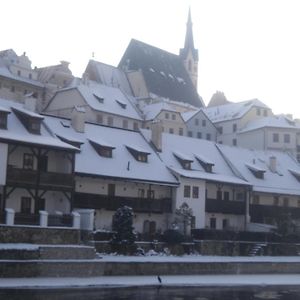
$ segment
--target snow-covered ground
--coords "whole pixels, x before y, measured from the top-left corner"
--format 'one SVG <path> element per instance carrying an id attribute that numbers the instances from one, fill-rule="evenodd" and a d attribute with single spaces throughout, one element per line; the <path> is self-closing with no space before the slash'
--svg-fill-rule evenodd
<path id="1" fill-rule="evenodd" d="M 0 289 L 7 288 L 42 288 L 85 287 L 103 287 L 148 286 L 159 286 L 160 284 L 156 276 L 103 276 L 101 277 L 77 278 L 63 277 L 65 278 L 22 278 L 0 279 Z M 162 286 L 234 286 L 273 286 L 300 285 L 300 275 L 210 275 L 188 276 L 160 276 L 162 281 Z"/>

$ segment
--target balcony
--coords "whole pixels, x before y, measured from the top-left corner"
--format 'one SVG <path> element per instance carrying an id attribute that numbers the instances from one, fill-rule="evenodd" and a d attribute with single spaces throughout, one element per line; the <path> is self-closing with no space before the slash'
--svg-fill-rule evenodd
<path id="1" fill-rule="evenodd" d="M 62 189 L 66 189 L 68 190 L 73 188 L 74 178 L 72 174 L 68 174 L 51 172 L 39 172 L 36 170 L 31 170 L 16 168 L 9 167 L 7 171 L 7 184 L 12 186 L 27 187 L 35 187 L 38 183 L 39 188 L 58 189 L 56 188 Z"/>
<path id="2" fill-rule="evenodd" d="M 39 214 L 31 214 L 17 213 L 15 214 L 14 223 L 16 225 L 25 225 L 38 226 L 40 221 L 39 218 Z"/>
<path id="3" fill-rule="evenodd" d="M 232 201 L 220 200 L 208 198 L 206 198 L 205 207 L 206 212 L 211 213 L 236 214 L 234 215 L 245 215 L 246 211 L 245 202 L 239 201 Z"/>
<path id="4" fill-rule="evenodd" d="M 251 220 L 254 222 L 261 222 L 266 218 L 273 218 L 275 219 L 283 216 L 284 215 L 288 215 L 292 218 L 295 219 L 299 219 L 300 217 L 300 208 L 296 207 L 288 207 L 269 205 L 255 205 L 251 204 L 250 207 L 250 212 Z"/>
<path id="5" fill-rule="evenodd" d="M 114 211 L 124 205 L 128 206 L 132 208 L 134 212 L 155 213 L 170 213 L 172 210 L 172 203 L 171 198 L 155 199 L 128 197 L 115 196 L 101 195 L 90 194 L 80 193 L 75 194 L 74 206 L 78 208 L 84 208 L 101 209 L 103 208 L 109 210 Z"/>

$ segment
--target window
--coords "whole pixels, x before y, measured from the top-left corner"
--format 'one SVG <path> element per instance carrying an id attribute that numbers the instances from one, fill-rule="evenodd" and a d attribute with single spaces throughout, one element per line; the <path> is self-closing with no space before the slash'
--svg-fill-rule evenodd
<path id="1" fill-rule="evenodd" d="M 216 229 L 216 218 L 212 217 L 214 218 L 210 218 L 210 228 L 212 229 Z"/>
<path id="2" fill-rule="evenodd" d="M 237 146 L 237 141 L 238 140 L 234 139 L 232 141 L 233 146 Z"/>
<path id="3" fill-rule="evenodd" d="M 149 190 L 151 189 L 147 190 L 147 198 L 150 199 L 154 199 L 155 197 L 155 191 L 153 190 Z"/>
<path id="4" fill-rule="evenodd" d="M 229 201 L 229 193 L 230 192 L 226 191 L 224 193 L 224 199 L 225 201 Z"/>
<path id="5" fill-rule="evenodd" d="M 145 196 L 145 190 L 143 189 L 138 189 L 138 197 L 140 198 L 144 198 Z"/>
<path id="6" fill-rule="evenodd" d="M 47 172 L 48 168 L 48 157 L 45 155 L 43 155 L 39 157 L 38 162 L 38 170 L 42 171 L 43 172 Z"/>
<path id="7" fill-rule="evenodd" d="M 290 134 L 284 134 L 284 143 L 290 143 Z"/>
<path id="8" fill-rule="evenodd" d="M 206 127 L 206 120 L 202 120 L 202 126 L 205 127 Z"/>
<path id="9" fill-rule="evenodd" d="M 23 169 L 33 170 L 34 159 L 33 154 L 28 153 L 24 153 L 23 156 Z"/>
<path id="10" fill-rule="evenodd" d="M 127 105 L 127 104 L 119 100 L 115 100 L 119 106 L 123 109 L 126 109 Z"/>
<path id="11" fill-rule="evenodd" d="M 122 125 L 124 129 L 128 129 L 128 120 L 123 120 L 123 125 Z"/>
<path id="12" fill-rule="evenodd" d="M 279 143 L 279 134 L 277 133 L 273 133 L 273 142 L 277 143 L 278 141 Z"/>
<path id="13" fill-rule="evenodd" d="M 172 134 L 174 133 L 174 129 L 173 128 L 169 128 L 169 133 Z"/>
<path id="14" fill-rule="evenodd" d="M 197 132 L 197 138 L 201 139 L 202 137 L 202 133 L 201 132 Z"/>
<path id="15" fill-rule="evenodd" d="M 97 123 L 102 124 L 103 122 L 103 115 L 99 114 L 98 116 L 97 114 Z"/>
<path id="16" fill-rule="evenodd" d="M 193 186 L 192 191 L 192 198 L 198 198 L 199 196 L 199 187 L 197 186 Z"/>
<path id="17" fill-rule="evenodd" d="M 29 197 L 21 197 L 21 207 L 20 212 L 24 214 L 30 214 L 31 212 L 31 198 Z"/>
<path id="18" fill-rule="evenodd" d="M 190 198 L 191 194 L 191 187 L 188 185 L 184 185 L 184 197 L 186 198 Z"/>
<path id="19" fill-rule="evenodd" d="M 33 74 L 29 73 L 29 79 L 32 79 L 32 75 Z"/>
<path id="20" fill-rule="evenodd" d="M 21 71 L 19 69 L 17 72 L 18 77 L 19 76 L 21 76 Z"/>
<path id="21" fill-rule="evenodd" d="M 172 114 L 172 120 L 176 120 L 176 115 L 174 114 Z"/>
<path id="22" fill-rule="evenodd" d="M 237 130 L 237 124 L 234 123 L 233 126 L 233 132 L 236 132 Z"/>
<path id="23" fill-rule="evenodd" d="M 279 206 L 279 197 L 278 196 L 274 196 L 273 201 L 273 205 L 275 206 Z"/>
<path id="24" fill-rule="evenodd" d="M 138 131 L 138 129 L 139 127 L 137 122 L 134 122 L 133 125 L 133 130 Z"/>
<path id="25" fill-rule="evenodd" d="M 150 152 L 146 152 L 139 149 L 136 149 L 130 146 L 126 146 L 127 149 L 136 160 L 138 161 L 147 163 L 148 161 L 148 155 L 150 155 Z M 130 166 L 128 162 L 128 171 L 130 167 Z"/>
<path id="26" fill-rule="evenodd" d="M 108 196 L 115 196 L 115 184 L 108 184 Z"/>
<path id="27" fill-rule="evenodd" d="M 265 109 L 263 112 L 264 116 L 267 117 L 268 115 L 268 111 Z"/>
<path id="28" fill-rule="evenodd" d="M 218 130 L 219 134 L 223 134 L 223 128 L 224 127 L 220 126 L 216 129 Z"/>
<path id="29" fill-rule="evenodd" d="M 256 115 L 259 116 L 261 115 L 261 109 L 260 108 L 256 108 Z"/>
<path id="30" fill-rule="evenodd" d="M 193 137 L 193 132 L 192 131 L 188 131 L 188 135 L 189 137 Z"/>
<path id="31" fill-rule="evenodd" d="M 102 104 L 104 103 L 104 98 L 95 94 L 92 95 L 97 99 L 97 101 Z"/>
<path id="32" fill-rule="evenodd" d="M 259 195 L 254 195 L 253 198 L 253 204 L 255 205 L 259 205 L 260 203 L 260 199 Z"/>
<path id="33" fill-rule="evenodd" d="M 217 193 L 216 197 L 217 195 L 217 200 L 222 200 L 222 192 L 223 191 L 219 190 L 218 189 Z"/>
<path id="34" fill-rule="evenodd" d="M 209 140 L 211 140 L 211 134 L 209 133 L 206 134 L 206 139 Z"/>
<path id="35" fill-rule="evenodd" d="M 179 135 L 182 136 L 183 136 L 183 128 L 179 128 Z"/>
<path id="36" fill-rule="evenodd" d="M 169 113 L 165 113 L 165 119 L 169 119 Z"/>
<path id="37" fill-rule="evenodd" d="M 288 207 L 289 205 L 289 198 L 284 198 L 283 201 L 283 205 L 284 207 Z"/>
<path id="38" fill-rule="evenodd" d="M 223 219 L 222 221 L 222 225 L 223 229 L 227 229 L 229 226 L 229 220 L 227 219 Z"/>
<path id="39" fill-rule="evenodd" d="M 195 119 L 195 125 L 198 126 L 199 124 L 199 119 Z"/>
<path id="40" fill-rule="evenodd" d="M 108 127 L 109 126 L 113 126 L 113 117 L 111 116 L 109 116 L 107 120 Z"/>

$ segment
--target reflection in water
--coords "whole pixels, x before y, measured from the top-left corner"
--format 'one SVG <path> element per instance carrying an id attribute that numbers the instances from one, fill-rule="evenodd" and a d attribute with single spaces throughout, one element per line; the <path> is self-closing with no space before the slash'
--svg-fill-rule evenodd
<path id="1" fill-rule="evenodd" d="M 53 290 L 55 289 L 45 290 L 0 290 L 0 299 L 21 300 L 64 300 L 120 300 L 259 300 L 268 299 L 291 300 L 295 300 L 300 299 L 300 287 L 283 287 L 279 288 L 269 287 L 228 288 L 217 288 L 213 287 L 209 288 L 197 287 L 162 287 L 158 288 L 142 287 L 134 288 L 123 288 L 75 289 L 70 290 L 66 289 Z"/>

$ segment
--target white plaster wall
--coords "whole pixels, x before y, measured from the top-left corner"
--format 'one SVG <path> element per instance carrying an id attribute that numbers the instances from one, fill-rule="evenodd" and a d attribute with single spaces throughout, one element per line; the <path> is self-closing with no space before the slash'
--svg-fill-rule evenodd
<path id="1" fill-rule="evenodd" d="M 260 150 L 264 150 L 265 148 L 265 141 L 264 130 L 262 129 L 257 129 L 259 130 L 255 130 L 243 133 L 240 133 L 237 135 L 238 139 L 238 145 L 245 148 L 250 148 Z"/>
<path id="2" fill-rule="evenodd" d="M 205 224 L 206 228 L 210 228 L 210 218 L 216 218 L 216 229 L 221 230 L 223 229 L 222 225 L 223 219 L 227 219 L 229 223 L 229 229 L 240 230 L 244 230 L 245 224 L 245 216 L 239 215 L 224 214 L 216 213 L 206 213 L 205 218 Z"/>
<path id="3" fill-rule="evenodd" d="M 195 227 L 198 228 L 204 228 L 205 226 L 205 181 L 185 178 L 184 177 L 180 177 L 180 186 L 176 189 L 175 194 L 175 202 L 176 208 L 179 208 L 182 204 L 182 203 L 186 202 L 190 208 L 192 208 L 194 216 L 195 216 Z M 184 186 L 186 185 L 190 185 L 191 187 L 191 197 L 189 198 L 185 198 L 184 195 Z M 192 187 L 194 186 L 198 186 L 199 190 L 199 195 L 198 199 L 192 198 Z"/>
<path id="4" fill-rule="evenodd" d="M 6 178 L 7 164 L 8 146 L 7 144 L 1 143 L 0 144 L 0 186 L 6 184 Z"/>

